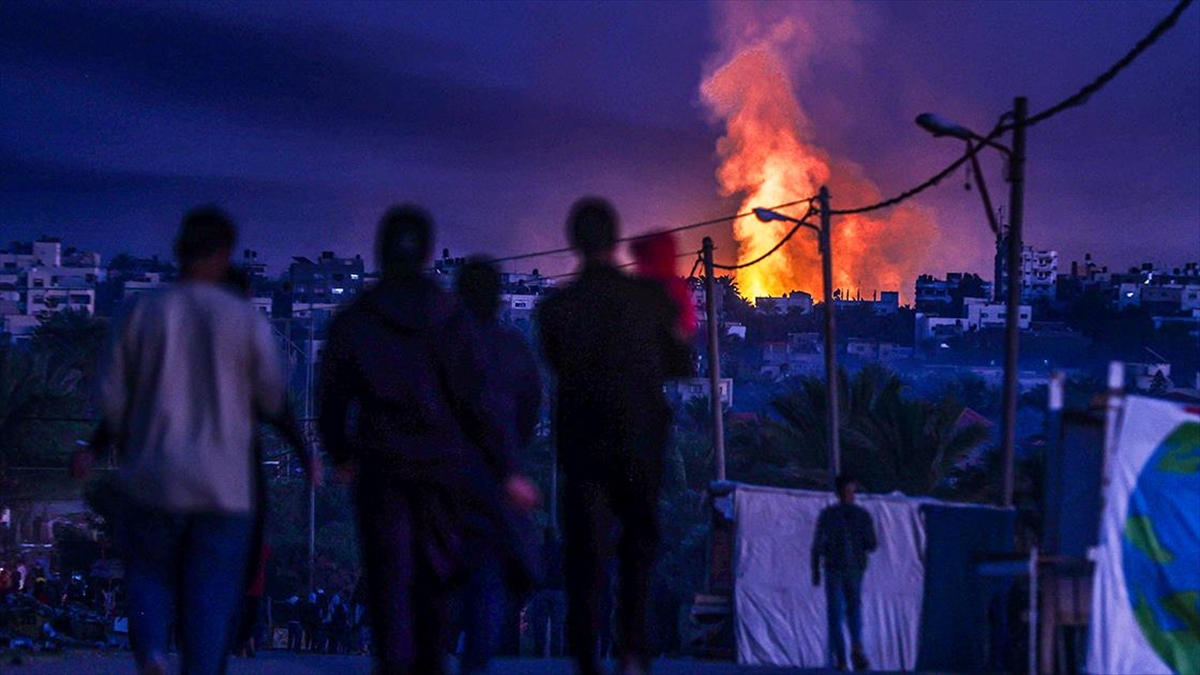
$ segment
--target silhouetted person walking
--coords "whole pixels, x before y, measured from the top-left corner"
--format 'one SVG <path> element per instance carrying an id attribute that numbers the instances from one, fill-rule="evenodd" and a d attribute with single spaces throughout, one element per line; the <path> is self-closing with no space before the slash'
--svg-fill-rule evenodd
<path id="1" fill-rule="evenodd" d="M 846 657 L 842 623 L 844 613 L 851 637 L 851 656 L 856 672 L 870 668 L 862 647 L 861 588 L 869 554 L 878 547 L 872 518 L 864 508 L 855 504 L 857 481 L 846 473 L 838 476 L 835 482 L 839 503 L 825 508 L 819 515 L 811 553 L 812 579 L 814 587 L 821 584 L 821 563 L 824 562 L 828 628 L 828 646 L 836 669 L 846 670 Z"/>
<path id="2" fill-rule="evenodd" d="M 618 225 L 614 209 L 602 199 L 582 199 L 573 206 L 567 224 L 569 239 L 584 261 L 579 279 L 542 303 L 539 318 L 543 351 L 557 378 L 556 430 L 559 462 L 565 477 L 564 504 L 566 576 L 568 592 L 568 643 L 583 675 L 599 673 L 596 655 L 602 597 L 609 583 L 606 567 L 615 519 L 622 525 L 618 546 L 618 636 L 622 673 L 640 673 L 649 669 L 648 596 L 659 535 L 657 505 L 671 414 L 662 389 L 667 378 L 690 374 L 691 362 L 687 347 L 675 337 L 679 311 L 659 283 L 625 276 L 613 265 Z"/>
<path id="3" fill-rule="evenodd" d="M 384 213 L 375 245 L 384 278 L 334 318 L 326 348 L 320 389 L 320 429 L 330 456 L 340 467 L 355 467 L 357 500 L 377 668 L 381 674 L 442 674 L 447 646 L 447 598 L 464 575 L 463 541 L 489 528 L 498 529 L 501 493 L 528 509 L 536 500 L 536 489 L 514 471 L 512 428 L 501 421 L 488 381 L 488 369 L 475 322 L 452 297 L 420 272 L 430 259 L 433 233 L 429 216 L 416 206 L 399 206 Z"/>
<path id="4" fill-rule="evenodd" d="M 175 247 L 183 276 L 179 284 L 141 299 L 118 330 L 101 379 L 100 408 L 121 455 L 118 482 L 126 504 L 117 526 L 126 561 L 132 643 L 141 673 L 165 673 L 169 623 L 174 609 L 181 636 L 183 672 L 196 675 L 223 673 L 247 560 L 255 500 L 252 458 L 255 415 L 277 416 L 284 401 L 281 365 L 268 324 L 249 303 L 221 286 L 236 238 L 235 226 L 221 210 L 207 206 L 186 214 Z"/>
<path id="5" fill-rule="evenodd" d="M 456 291 L 464 306 L 476 321 L 494 388 L 493 400 L 497 406 L 501 422 L 509 425 L 518 448 L 525 448 L 532 439 L 540 417 L 542 388 L 536 360 L 524 337 L 516 330 L 501 324 L 498 317 L 502 288 L 501 274 L 495 265 L 483 258 L 472 258 L 463 265 L 456 280 Z M 513 577 L 511 550 L 536 535 L 532 523 L 517 513 L 509 513 L 511 526 L 525 529 L 524 537 L 489 538 L 468 543 L 473 564 L 463 604 L 464 648 L 461 663 L 462 674 L 485 673 L 490 659 L 499 648 L 510 601 L 506 580 Z M 525 553 L 536 556 L 541 552 L 535 549 Z M 495 479 L 502 480 L 505 476 L 495 475 Z"/>

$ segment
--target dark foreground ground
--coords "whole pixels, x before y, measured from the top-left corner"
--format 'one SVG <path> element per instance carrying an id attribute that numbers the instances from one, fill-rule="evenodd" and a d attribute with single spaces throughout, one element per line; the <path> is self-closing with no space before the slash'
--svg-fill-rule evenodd
<path id="1" fill-rule="evenodd" d="M 10 654 L 5 654 L 0 664 L 0 675 L 134 675 L 133 659 L 128 652 L 102 652 L 74 651 L 55 655 L 40 655 L 24 656 L 20 664 L 12 662 Z M 356 656 L 298 655 L 285 652 L 262 652 L 254 659 L 230 659 L 228 675 L 370 675 L 370 662 L 368 658 Z M 656 675 L 812 675 L 834 671 L 739 666 L 731 663 L 673 659 L 655 661 L 652 673 Z M 492 666 L 493 675 L 571 675 L 573 671 L 569 662 L 561 659 L 500 659 Z"/>

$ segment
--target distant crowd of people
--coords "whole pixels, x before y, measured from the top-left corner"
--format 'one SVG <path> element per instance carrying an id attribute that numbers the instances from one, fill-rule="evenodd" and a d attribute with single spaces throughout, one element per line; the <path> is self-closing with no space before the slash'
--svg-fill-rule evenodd
<path id="1" fill-rule="evenodd" d="M 36 562 L 28 562 L 25 557 L 6 560 L 0 567 L 0 603 L 16 595 L 27 596 L 46 606 L 55 607 L 67 602 L 77 602 L 94 598 L 95 594 L 89 595 L 87 591 L 87 584 L 80 575 L 75 575 L 68 579 L 62 579 L 52 573 L 44 559 Z"/>
<path id="2" fill-rule="evenodd" d="M 322 587 L 310 593 L 303 599 L 295 595 L 282 602 L 275 603 L 273 611 L 274 624 L 286 626 L 287 640 L 286 648 L 291 651 L 336 654 L 369 654 L 369 637 L 364 584 L 360 582 L 356 587 L 345 589 L 341 592 L 327 593 Z"/>
<path id="3" fill-rule="evenodd" d="M 567 236 L 582 260 L 577 278 L 545 299 L 538 310 L 538 345 L 554 382 L 553 425 L 562 476 L 563 564 L 555 563 L 557 532 L 541 533 L 529 516 L 543 496 L 521 469 L 521 450 L 532 440 L 540 416 L 543 389 L 537 360 L 522 336 L 499 323 L 500 272 L 484 257 L 464 265 L 452 294 L 426 275 L 436 237 L 431 216 L 412 204 L 390 208 L 380 220 L 375 251 L 382 279 L 333 317 L 321 364 L 317 423 L 324 449 L 338 476 L 354 485 L 366 583 L 350 597 L 316 591 L 285 608 L 291 649 L 337 652 L 367 650 L 363 626 L 370 625 L 369 650 L 381 675 L 444 673 L 453 622 L 463 629 L 461 673 L 483 673 L 500 644 L 511 597 L 528 597 L 526 615 L 542 648 L 563 641 L 582 675 L 597 675 L 603 655 L 614 654 L 621 675 L 645 674 L 649 670 L 648 605 L 659 533 L 657 507 L 672 413 L 663 394 L 665 381 L 693 373 L 690 338 L 697 325 L 689 295 L 674 274 L 675 243 L 668 233 L 641 237 L 635 243 L 636 274 L 617 266 L 618 214 L 604 199 L 584 198 L 567 216 Z M 165 674 L 169 624 L 177 619 L 183 673 L 221 674 L 229 651 L 253 653 L 252 626 L 261 609 L 262 577 L 269 549 L 263 542 L 263 481 L 258 469 L 257 425 L 270 422 L 291 439 L 317 485 L 321 466 L 289 415 L 281 364 L 268 323 L 248 302 L 229 264 L 237 233 L 231 219 L 219 208 L 205 207 L 186 213 L 174 249 L 182 271 L 179 284 L 140 299 L 117 328 L 101 374 L 99 445 L 117 448 L 124 507 L 116 525 L 126 559 L 132 648 L 142 675 Z M 871 550 L 873 543 L 846 540 L 868 530 L 856 511 L 824 516 L 814 554 L 825 559 L 826 585 L 845 597 L 858 661 L 856 594 L 861 575 L 839 573 L 844 554 Z M 452 595 L 462 595 L 458 621 L 452 622 Z M 560 572 L 562 585 L 546 582 Z"/>

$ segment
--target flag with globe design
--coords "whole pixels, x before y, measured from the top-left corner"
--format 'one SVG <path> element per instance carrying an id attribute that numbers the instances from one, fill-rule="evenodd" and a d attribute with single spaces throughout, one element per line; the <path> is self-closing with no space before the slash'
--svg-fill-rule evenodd
<path id="1" fill-rule="evenodd" d="M 1128 397 L 1115 444 L 1108 457 L 1109 475 L 1094 582 L 1088 669 L 1089 673 L 1200 675 L 1200 408 L 1138 397 Z"/>

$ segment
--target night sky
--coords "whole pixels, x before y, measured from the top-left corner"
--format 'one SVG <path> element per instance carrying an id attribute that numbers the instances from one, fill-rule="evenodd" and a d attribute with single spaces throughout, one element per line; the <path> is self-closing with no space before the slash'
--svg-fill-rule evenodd
<path id="1" fill-rule="evenodd" d="M 439 244 L 458 254 L 481 252 L 503 255 L 563 245 L 562 224 L 568 205 L 581 194 L 604 194 L 616 203 L 629 233 L 705 219 L 736 211 L 738 199 L 718 194 L 716 143 L 724 130 L 700 102 L 699 85 L 721 50 L 719 11 L 705 3 L 444 3 L 258 2 L 48 3 L 7 0 L 0 4 L 0 242 L 48 234 L 109 257 L 121 251 L 165 254 L 184 208 L 212 201 L 227 206 L 243 228 L 243 246 L 260 250 L 277 274 L 291 255 L 369 253 L 375 224 L 387 204 L 412 200 L 432 210 L 439 227 Z M 1017 95 L 1027 95 L 1032 113 L 1057 103 L 1111 65 L 1172 8 L 1174 2 L 889 2 L 791 6 L 787 10 L 817 26 L 809 51 L 795 62 L 796 91 L 821 148 L 855 165 L 887 196 L 928 178 L 963 150 L 960 141 L 932 138 L 912 123 L 918 113 L 930 111 L 986 132 Z M 1029 130 L 1026 242 L 1059 251 L 1063 269 L 1087 252 L 1116 269 L 1151 260 L 1171 267 L 1200 258 L 1200 7 L 1192 6 L 1175 29 L 1085 105 Z M 964 191 L 961 172 L 918 199 L 942 229 L 927 271 L 990 270 L 991 240 L 978 195 Z M 999 203 L 1007 200 L 998 156 L 987 154 L 989 186 Z M 511 264 L 552 273 L 571 269 L 570 255 Z M 727 227 L 709 229 L 727 259 L 734 258 Z"/>

